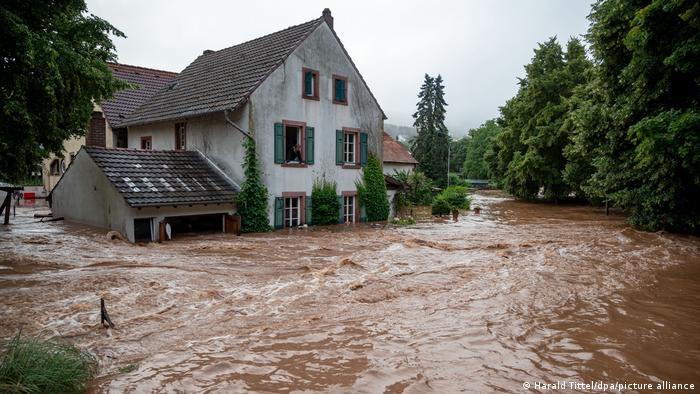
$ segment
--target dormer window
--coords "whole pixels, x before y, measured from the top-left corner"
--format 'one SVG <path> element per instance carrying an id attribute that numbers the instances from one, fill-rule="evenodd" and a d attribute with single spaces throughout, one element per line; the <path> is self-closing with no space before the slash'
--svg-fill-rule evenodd
<path id="1" fill-rule="evenodd" d="M 319 75 L 318 71 L 310 69 L 304 68 L 302 70 L 302 97 L 308 99 L 315 100 L 319 100 Z"/>
<path id="2" fill-rule="evenodd" d="M 347 89 L 348 81 L 346 77 L 335 75 L 333 75 L 333 103 L 338 104 L 347 105 Z"/>

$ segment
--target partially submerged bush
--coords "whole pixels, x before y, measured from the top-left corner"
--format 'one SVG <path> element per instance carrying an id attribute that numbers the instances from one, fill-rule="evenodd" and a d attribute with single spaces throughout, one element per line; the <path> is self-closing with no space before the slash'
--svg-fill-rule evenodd
<path id="1" fill-rule="evenodd" d="M 81 393 L 86 391 L 88 384 L 96 372 L 97 362 L 94 356 L 87 352 L 79 349 L 72 345 L 53 341 L 21 338 L 19 333 L 5 345 L 0 363 L 0 392 L 7 393 Z"/>
<path id="2" fill-rule="evenodd" d="M 442 191 L 433 201 L 432 210 L 433 215 L 441 215 L 448 214 L 454 210 L 465 209 L 469 209 L 470 205 L 470 200 L 467 194 L 467 188 L 463 186 L 450 186 Z"/>
<path id="3" fill-rule="evenodd" d="M 314 224 L 322 225 L 337 224 L 338 222 L 340 207 L 340 202 L 337 195 L 337 187 L 336 182 L 328 180 L 323 177 L 314 181 L 312 189 L 312 216 Z"/>

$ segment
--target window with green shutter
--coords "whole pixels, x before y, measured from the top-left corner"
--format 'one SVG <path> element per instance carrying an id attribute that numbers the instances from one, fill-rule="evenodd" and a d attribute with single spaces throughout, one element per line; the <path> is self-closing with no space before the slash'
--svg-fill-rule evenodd
<path id="1" fill-rule="evenodd" d="M 306 68 L 302 68 L 302 97 L 308 99 L 319 100 L 319 73 L 318 71 Z"/>
<path id="2" fill-rule="evenodd" d="M 336 165 L 340 165 L 344 164 L 344 150 L 343 152 L 344 144 L 344 134 L 343 130 L 336 130 Z"/>
<path id="3" fill-rule="evenodd" d="M 347 105 L 347 89 L 348 81 L 346 77 L 335 75 L 333 75 L 333 102 L 336 104 L 342 104 Z"/>
<path id="4" fill-rule="evenodd" d="M 365 166 L 367 162 L 368 156 L 368 134 L 361 131 L 360 136 L 360 165 Z"/>
<path id="5" fill-rule="evenodd" d="M 281 229 L 284 225 L 284 197 L 275 197 L 275 206 L 274 225 L 276 229 Z"/>

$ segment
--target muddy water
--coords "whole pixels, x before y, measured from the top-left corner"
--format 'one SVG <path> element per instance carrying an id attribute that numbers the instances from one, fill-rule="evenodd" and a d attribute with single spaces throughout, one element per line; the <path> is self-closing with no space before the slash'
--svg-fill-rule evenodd
<path id="1" fill-rule="evenodd" d="M 0 338 L 8 338 L 21 329 L 25 334 L 64 338 L 93 352 L 101 362 L 93 392 L 437 392 L 523 392 L 525 382 L 531 392 L 602 392 L 579 390 L 569 384 L 611 383 L 632 384 L 682 383 L 700 385 L 700 239 L 661 233 L 642 233 L 629 228 L 621 216 L 605 217 L 598 209 L 527 204 L 491 195 L 475 196 L 483 212 L 460 217 L 458 223 L 425 223 L 408 227 L 341 226 L 237 237 L 217 234 L 182 237 L 165 244 L 133 245 L 105 239 L 104 231 L 62 223 L 37 223 L 29 209 L 19 209 L 9 228 L 0 228 Z M 117 329 L 107 330 L 99 325 L 99 297 L 103 297 Z M 548 387 L 543 384 L 565 384 L 564 389 Z"/>

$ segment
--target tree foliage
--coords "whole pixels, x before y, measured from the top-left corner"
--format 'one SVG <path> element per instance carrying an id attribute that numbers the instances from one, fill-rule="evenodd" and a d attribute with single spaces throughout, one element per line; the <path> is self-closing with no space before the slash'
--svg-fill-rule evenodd
<path id="1" fill-rule="evenodd" d="M 245 178 L 240 191 L 236 198 L 237 211 L 241 218 L 241 232 L 265 232 L 271 230 L 268 215 L 268 191 L 262 180 L 261 172 L 259 167 L 255 141 L 250 138 L 246 138 L 244 145 L 245 156 L 243 165 Z"/>
<path id="2" fill-rule="evenodd" d="M 53 2 L 23 1 L 9 0 L 0 4 L 0 158 L 0 179 L 14 181 L 26 177 L 41 164 L 41 160 L 52 154 L 61 155 L 63 141 L 71 137 L 84 135 L 93 107 L 93 100 L 97 102 L 109 98 L 126 84 L 114 78 L 105 62 L 116 61 L 115 49 L 109 35 L 124 37 L 122 33 L 106 21 L 88 13 L 84 0 L 62 0 Z"/>
<path id="3" fill-rule="evenodd" d="M 526 67 L 527 77 L 522 80 L 519 93 L 502 107 L 500 121 L 504 126 L 487 156 L 490 170 L 507 190 L 521 197 L 532 197 L 543 187 L 547 198 L 573 194 L 595 201 L 606 200 L 631 212 L 630 221 L 637 227 L 648 230 L 663 229 L 700 234 L 700 79 L 700 7 L 695 0 L 600 0 L 593 5 L 589 18 L 592 22 L 587 36 L 593 59 L 593 67 L 589 64 L 579 43 L 570 41 L 565 55 L 561 59 L 552 41 L 540 45 L 531 64 Z"/>
<path id="4" fill-rule="evenodd" d="M 337 186 L 336 182 L 327 180 L 326 178 L 315 179 L 312 189 L 312 204 L 314 224 L 323 225 L 335 224 L 338 223 L 338 213 L 340 209 L 340 203 L 337 194 Z"/>
<path id="5" fill-rule="evenodd" d="M 444 87 L 441 75 L 434 78 L 425 73 L 424 82 L 418 95 L 417 111 L 413 114 L 415 127 L 418 133 L 416 137 L 412 142 L 411 151 L 413 155 L 419 163 L 418 169 L 425 174 L 439 186 L 447 185 L 447 158 L 450 147 L 450 137 L 444 123 L 447 105 L 444 99 Z"/>
<path id="6" fill-rule="evenodd" d="M 362 180 L 357 182 L 356 185 L 360 202 L 365 208 L 368 221 L 384 221 L 388 219 L 389 213 L 389 202 L 387 196 L 386 185 L 380 160 L 374 154 L 370 154 L 366 165 L 363 170 L 363 176 Z"/>
<path id="7" fill-rule="evenodd" d="M 478 128 L 469 130 L 467 137 L 465 137 L 465 155 L 462 164 L 462 172 L 466 178 L 477 179 L 488 179 L 488 167 L 485 157 L 496 136 L 501 130 L 501 125 L 500 127 L 494 118 L 487 121 Z"/>
<path id="8" fill-rule="evenodd" d="M 467 187 L 461 186 L 450 186 L 443 190 L 434 198 L 431 209 L 433 215 L 441 215 L 448 214 L 454 210 L 465 209 L 469 209 L 471 201 L 467 193 Z"/>
<path id="9" fill-rule="evenodd" d="M 432 181 L 424 175 L 421 171 L 399 171 L 395 170 L 393 177 L 401 184 L 401 191 L 399 192 L 404 198 L 409 205 L 428 205 L 432 199 Z"/>

